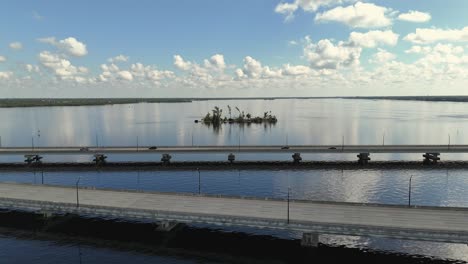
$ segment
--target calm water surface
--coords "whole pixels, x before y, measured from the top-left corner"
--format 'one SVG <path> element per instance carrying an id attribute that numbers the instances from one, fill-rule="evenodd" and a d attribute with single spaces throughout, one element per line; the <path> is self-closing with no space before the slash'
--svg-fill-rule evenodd
<path id="1" fill-rule="evenodd" d="M 57 107 L 0 109 L 0 133 L 2 146 L 91 146 L 152 145 L 196 145 L 330 144 L 377 144 L 468 144 L 468 104 L 463 103 L 328 99 L 324 100 L 262 100 L 240 101 L 200 101 L 188 103 L 141 104 L 86 107 Z M 402 170 L 306 170 L 276 171 L 269 170 L 247 171 L 201 171 L 201 189 L 203 193 L 285 198 L 289 187 L 294 198 L 301 199 L 395 204 L 408 204 L 408 179 L 413 174 L 411 204 L 468 207 L 468 171 L 459 169 L 441 170 Z M 49 172 L 45 173 L 5 172 L 0 173 L 0 181 L 73 185 L 80 174 L 82 186 L 194 193 L 198 192 L 198 173 L 191 171 L 129 172 Z M 354 237 L 324 236 L 320 240 L 324 243 L 385 250 L 413 254 L 420 254 L 464 261 L 468 261 L 468 247 L 464 245 Z M 278 123 L 273 125 L 222 125 L 219 129 L 192 122 L 203 116 L 215 106 L 221 106 L 228 117 L 227 104 L 233 107 L 232 116 L 236 115 L 235 106 L 254 115 L 263 115 L 263 111 L 270 111 L 278 117 Z M 0 238 L 0 258 L 3 254 L 16 255 L 24 246 L 44 254 L 63 253 L 70 249 L 59 247 L 52 247 L 41 242 Z M 422 160 L 421 154 L 390 154 L 372 155 L 372 160 Z M 225 160 L 227 155 L 208 155 L 172 154 L 174 160 Z M 302 157 L 308 160 L 355 160 L 355 154 L 326 155 L 310 154 Z M 251 154 L 239 154 L 236 159 L 288 160 L 291 155 L 275 154 L 265 155 Z M 109 155 L 109 160 L 160 160 L 160 155 Z M 44 161 L 91 161 L 90 156 L 45 156 Z M 441 155 L 442 160 L 468 160 L 468 154 Z M 301 234 L 293 232 L 271 232 L 272 235 L 288 238 L 298 238 Z M 121 253 L 136 262 L 145 262 L 143 255 Z M 23 156 L 0 157 L 0 162 L 13 161 L 22 162 Z M 112 254 L 98 249 L 87 249 L 103 256 Z M 174 258 L 175 263 L 186 263 Z M 269 231 L 247 230 L 260 233 Z"/>

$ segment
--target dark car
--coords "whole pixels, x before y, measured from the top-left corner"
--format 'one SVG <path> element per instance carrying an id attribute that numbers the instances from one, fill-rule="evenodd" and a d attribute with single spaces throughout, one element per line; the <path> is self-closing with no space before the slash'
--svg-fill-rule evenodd
<path id="1" fill-rule="evenodd" d="M 282 149 L 289 149 L 289 146 L 284 146 L 282 147 L 280 148 Z"/>
<path id="2" fill-rule="evenodd" d="M 152 146 L 147 149 L 151 150 L 155 150 L 158 148 L 156 146 Z"/>
<path id="3" fill-rule="evenodd" d="M 89 151 L 89 148 L 87 147 L 84 147 L 80 148 L 80 151 Z"/>
<path id="4" fill-rule="evenodd" d="M 336 149 L 336 147 L 330 147 L 327 149 Z"/>

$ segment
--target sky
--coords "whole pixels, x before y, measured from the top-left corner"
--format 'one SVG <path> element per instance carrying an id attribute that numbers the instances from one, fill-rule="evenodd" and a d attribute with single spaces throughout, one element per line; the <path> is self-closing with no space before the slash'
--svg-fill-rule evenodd
<path id="1" fill-rule="evenodd" d="M 360 0 L 167 0 L 65 1 L 61 0 L 5 0 L 0 3 L 0 98 L 35 97 L 231 97 L 426 95 L 468 95 L 468 0 Z"/>

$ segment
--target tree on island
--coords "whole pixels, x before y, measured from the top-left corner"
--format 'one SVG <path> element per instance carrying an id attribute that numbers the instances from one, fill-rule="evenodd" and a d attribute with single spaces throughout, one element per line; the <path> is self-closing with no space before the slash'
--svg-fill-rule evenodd
<path id="1" fill-rule="evenodd" d="M 228 122 L 231 123 L 275 123 L 278 122 L 276 116 L 272 115 L 270 111 L 264 113 L 263 117 L 254 117 L 249 113 L 245 114 L 245 112 L 240 110 L 238 107 L 235 107 L 239 114 L 237 118 L 232 118 L 231 112 L 231 108 L 228 104 L 228 111 L 230 118 L 225 117 L 223 118 L 222 114 L 223 110 L 216 105 L 212 110 L 212 115 L 209 111 L 202 120 L 206 124 L 212 124 L 215 126 Z"/>

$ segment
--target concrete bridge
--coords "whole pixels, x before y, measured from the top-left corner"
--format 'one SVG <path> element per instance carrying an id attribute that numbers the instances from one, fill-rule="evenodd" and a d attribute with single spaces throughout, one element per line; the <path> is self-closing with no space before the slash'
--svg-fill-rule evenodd
<path id="1" fill-rule="evenodd" d="M 407 206 L 330 202 L 320 202 L 283 199 L 264 199 L 237 197 L 146 192 L 139 192 L 39 185 L 8 183 L 0 183 L 0 208 L 14 210 L 41 212 L 48 215 L 58 213 L 71 213 L 86 216 L 157 221 L 189 223 L 201 223 L 225 226 L 238 226 L 299 231 L 304 233 L 303 245 L 317 246 L 319 234 L 327 234 L 380 237 L 459 243 L 468 243 L 468 208 Z"/>
<path id="2" fill-rule="evenodd" d="M 422 153 L 425 162 L 438 162 L 440 153 L 468 153 L 468 145 L 292 145 L 288 146 L 280 145 L 238 145 L 236 146 L 120 146 L 98 147 L 33 147 L 4 147 L 0 148 L 0 155 L 25 155 L 26 162 L 38 162 L 42 157 L 39 155 L 64 155 L 68 154 L 73 155 L 94 155 L 97 163 L 106 161 L 106 154 L 153 154 L 158 153 L 162 155 L 161 161 L 165 162 L 169 162 L 173 153 L 222 153 L 229 154 L 227 157 L 229 161 L 234 162 L 236 153 L 292 153 L 292 160 L 299 163 L 302 159 L 300 153 L 327 153 L 331 154 L 350 153 L 357 153 L 358 161 L 362 163 L 367 163 L 370 159 L 370 153 Z"/>

